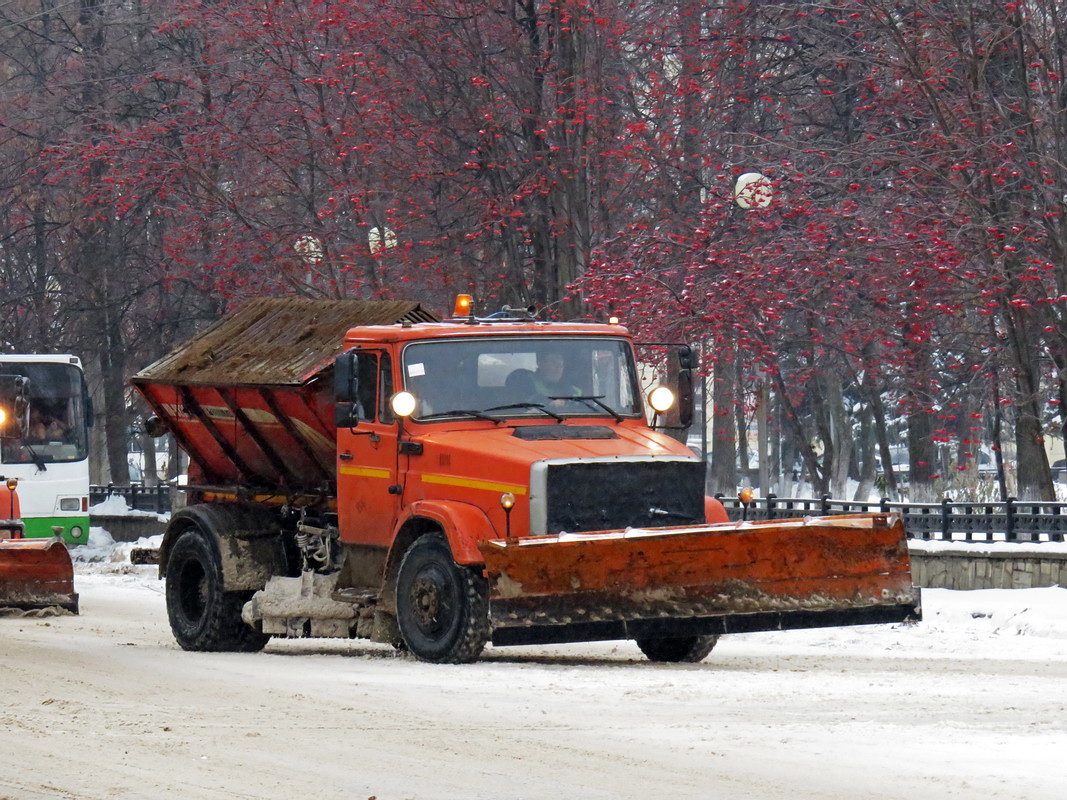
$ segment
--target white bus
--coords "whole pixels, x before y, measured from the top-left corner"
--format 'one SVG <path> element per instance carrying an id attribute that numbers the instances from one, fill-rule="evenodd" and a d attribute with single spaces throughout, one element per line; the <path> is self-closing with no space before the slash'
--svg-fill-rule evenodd
<path id="1" fill-rule="evenodd" d="M 26 537 L 49 537 L 59 532 L 66 543 L 87 543 L 89 531 L 88 427 L 92 425 L 92 413 L 80 360 L 72 355 L 14 354 L 0 353 L 0 392 L 8 396 L 0 398 L 9 418 L 0 441 L 0 476 L 18 479 L 18 489 Z"/>

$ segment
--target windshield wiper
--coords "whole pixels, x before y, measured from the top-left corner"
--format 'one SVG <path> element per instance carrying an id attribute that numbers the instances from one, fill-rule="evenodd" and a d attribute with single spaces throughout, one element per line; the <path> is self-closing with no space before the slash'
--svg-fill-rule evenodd
<path id="1" fill-rule="evenodd" d="M 499 418 L 478 410 L 468 409 L 456 409 L 445 411 L 432 413 L 418 418 L 424 420 L 438 417 L 455 416 L 470 416 L 494 422 L 494 424 L 499 424 L 503 421 Z"/>
<path id="2" fill-rule="evenodd" d="M 593 396 L 591 395 L 580 396 L 572 396 L 550 397 L 549 400 L 566 400 L 581 401 L 588 404 L 592 404 L 610 414 L 619 424 L 625 419 L 615 410 L 606 404 L 602 402 L 604 395 Z"/>
<path id="3" fill-rule="evenodd" d="M 36 450 L 29 444 L 24 442 L 22 446 L 29 455 L 32 463 L 36 466 L 37 472 L 43 472 L 47 471 L 46 462 L 54 460 L 36 452 Z"/>
<path id="4" fill-rule="evenodd" d="M 557 420 L 560 424 L 565 420 L 562 416 L 548 409 L 544 404 L 529 402 L 518 402 L 518 403 L 496 406 L 486 409 L 488 411 L 522 409 L 537 409 Z"/>

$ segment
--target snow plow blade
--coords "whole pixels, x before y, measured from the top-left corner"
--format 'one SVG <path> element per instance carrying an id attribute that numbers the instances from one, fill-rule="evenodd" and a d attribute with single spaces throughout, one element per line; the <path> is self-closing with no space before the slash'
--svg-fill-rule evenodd
<path id="1" fill-rule="evenodd" d="M 492 643 L 499 645 L 689 636 L 814 627 L 896 622 L 920 618 L 919 593 L 912 585 L 906 535 L 900 515 L 869 514 L 606 532 L 485 541 L 480 545 L 489 582 Z"/>
<path id="2" fill-rule="evenodd" d="M 0 540 L 0 607 L 28 609 L 36 609 L 58 606 L 78 614 L 78 596 L 73 587 L 73 565 L 66 547 L 60 539 L 29 539 L 21 538 Z"/>

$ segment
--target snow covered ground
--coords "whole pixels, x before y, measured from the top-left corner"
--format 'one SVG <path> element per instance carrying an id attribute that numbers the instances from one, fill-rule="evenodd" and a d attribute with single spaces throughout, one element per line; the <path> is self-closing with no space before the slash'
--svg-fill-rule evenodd
<path id="1" fill-rule="evenodd" d="M 0 798 L 331 798 L 392 800 L 462 798 L 720 798 L 728 800 L 1003 798 L 1007 800 L 1061 800 L 1067 793 L 1067 589 L 924 593 L 925 620 L 919 624 L 726 636 L 703 664 L 655 666 L 627 642 L 488 649 L 480 662 L 463 666 L 427 665 L 365 641 L 275 641 L 261 654 L 198 654 L 178 650 L 167 626 L 163 592 L 154 567 L 130 566 L 127 545 L 111 545 L 97 532 L 76 565 L 82 615 L 50 618 L 0 618 L 0 663 L 5 699 L 0 709 Z"/>

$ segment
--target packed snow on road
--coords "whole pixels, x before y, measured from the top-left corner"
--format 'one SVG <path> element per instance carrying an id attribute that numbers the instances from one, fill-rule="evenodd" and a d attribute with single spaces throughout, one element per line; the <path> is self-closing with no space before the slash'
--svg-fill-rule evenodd
<path id="1" fill-rule="evenodd" d="M 923 623 L 726 636 L 704 662 L 694 665 L 652 664 L 629 642 L 489 649 L 472 665 L 430 665 L 372 643 L 329 640 L 273 641 L 258 654 L 187 653 L 174 644 L 155 567 L 130 565 L 128 544 L 116 545 L 96 530 L 93 544 L 75 555 L 81 616 L 0 617 L 5 702 L 0 712 L 1 798 L 328 798 L 395 800 L 451 798 L 725 798 L 736 800 L 839 798 L 1061 800 L 1067 793 L 1067 588 L 960 592 L 925 591 Z"/>

